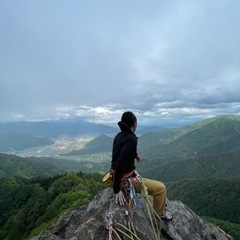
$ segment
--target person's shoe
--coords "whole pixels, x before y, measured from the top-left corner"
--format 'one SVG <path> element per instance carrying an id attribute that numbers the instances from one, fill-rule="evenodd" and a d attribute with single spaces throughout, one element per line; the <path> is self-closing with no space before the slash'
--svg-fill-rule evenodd
<path id="1" fill-rule="evenodd" d="M 162 214 L 160 218 L 163 220 L 167 221 L 171 221 L 173 217 L 171 213 L 169 211 L 165 210 L 163 214 Z"/>

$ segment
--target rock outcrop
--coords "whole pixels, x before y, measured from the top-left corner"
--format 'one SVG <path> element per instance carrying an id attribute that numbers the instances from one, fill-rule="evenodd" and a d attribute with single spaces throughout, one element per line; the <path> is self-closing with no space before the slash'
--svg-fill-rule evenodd
<path id="1" fill-rule="evenodd" d="M 113 193 L 111 189 L 106 189 L 97 195 L 89 205 L 65 213 L 51 229 L 43 231 L 39 236 L 32 238 L 35 240 L 96 240 L 105 240 L 109 239 L 109 231 L 107 227 L 109 223 L 109 214 L 113 216 L 113 223 L 120 223 L 127 227 L 127 218 L 129 217 L 136 231 L 138 238 L 142 240 L 151 240 L 156 239 L 153 234 L 153 230 L 150 223 L 145 207 L 133 211 L 127 209 L 127 206 L 122 207 L 114 203 Z M 167 206 L 168 210 L 174 215 L 172 221 L 161 221 L 161 240 L 235 240 L 218 227 L 204 221 L 185 205 L 183 203 L 176 201 L 168 201 Z M 124 239 L 129 239 L 125 237 Z"/>

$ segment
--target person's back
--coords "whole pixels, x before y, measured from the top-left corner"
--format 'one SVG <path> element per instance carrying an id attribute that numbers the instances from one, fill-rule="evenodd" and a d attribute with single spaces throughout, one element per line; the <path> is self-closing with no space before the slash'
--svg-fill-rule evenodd
<path id="1" fill-rule="evenodd" d="M 114 175 L 114 182 L 113 187 L 115 195 L 116 194 L 120 191 L 121 180 L 125 173 L 126 174 L 131 172 L 136 169 L 135 168 L 135 159 L 137 156 L 137 138 L 133 131 L 132 131 L 130 127 L 135 123 L 136 123 L 136 118 L 134 114 L 130 112 L 126 112 L 123 116 L 121 121 L 118 124 L 120 128 L 121 132 L 118 133 L 114 139 L 113 143 L 112 154 L 112 160 L 111 167 L 115 174 Z M 132 121 L 128 120 L 131 119 Z"/>
<path id="2" fill-rule="evenodd" d="M 137 119 L 135 115 L 131 112 L 124 112 L 122 115 L 121 120 L 118 124 L 121 130 L 115 137 L 113 142 L 111 167 L 114 174 L 113 187 L 115 198 L 117 204 L 124 205 L 126 201 L 123 191 L 121 189 L 121 183 L 127 178 L 136 177 L 135 166 L 135 158 L 137 161 L 141 161 L 141 156 L 137 152 L 137 137 L 135 133 L 137 126 Z M 165 214 L 166 196 L 166 189 L 165 185 L 161 182 L 149 179 L 142 178 L 144 184 L 147 188 L 148 194 L 153 196 L 153 208 L 158 216 L 168 220 L 172 219 L 171 214 L 167 215 Z M 141 192 L 141 184 L 136 184 L 135 188 L 137 192 Z"/>

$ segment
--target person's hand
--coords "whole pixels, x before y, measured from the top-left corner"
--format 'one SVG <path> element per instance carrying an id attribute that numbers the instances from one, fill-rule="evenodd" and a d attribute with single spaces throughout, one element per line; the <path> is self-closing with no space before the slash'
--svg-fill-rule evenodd
<path id="1" fill-rule="evenodd" d="M 116 204 L 118 204 L 122 206 L 125 204 L 126 200 L 124 195 L 122 191 L 120 189 L 119 193 L 115 194 L 115 200 Z"/>
<path id="2" fill-rule="evenodd" d="M 138 154 L 135 159 L 138 161 L 136 162 L 140 162 L 142 159 L 142 157 Z"/>

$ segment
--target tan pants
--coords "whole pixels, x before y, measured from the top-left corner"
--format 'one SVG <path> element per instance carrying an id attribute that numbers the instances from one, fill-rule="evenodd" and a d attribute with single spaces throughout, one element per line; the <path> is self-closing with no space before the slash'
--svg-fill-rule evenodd
<path id="1" fill-rule="evenodd" d="M 162 182 L 144 178 L 143 177 L 144 185 L 147 187 L 149 196 L 150 195 L 153 196 L 153 207 L 157 214 L 160 216 L 163 214 L 165 208 L 166 200 L 166 188 L 164 184 Z M 139 184 L 134 188 L 136 188 L 136 192 L 140 193 L 141 191 L 141 185 Z"/>

